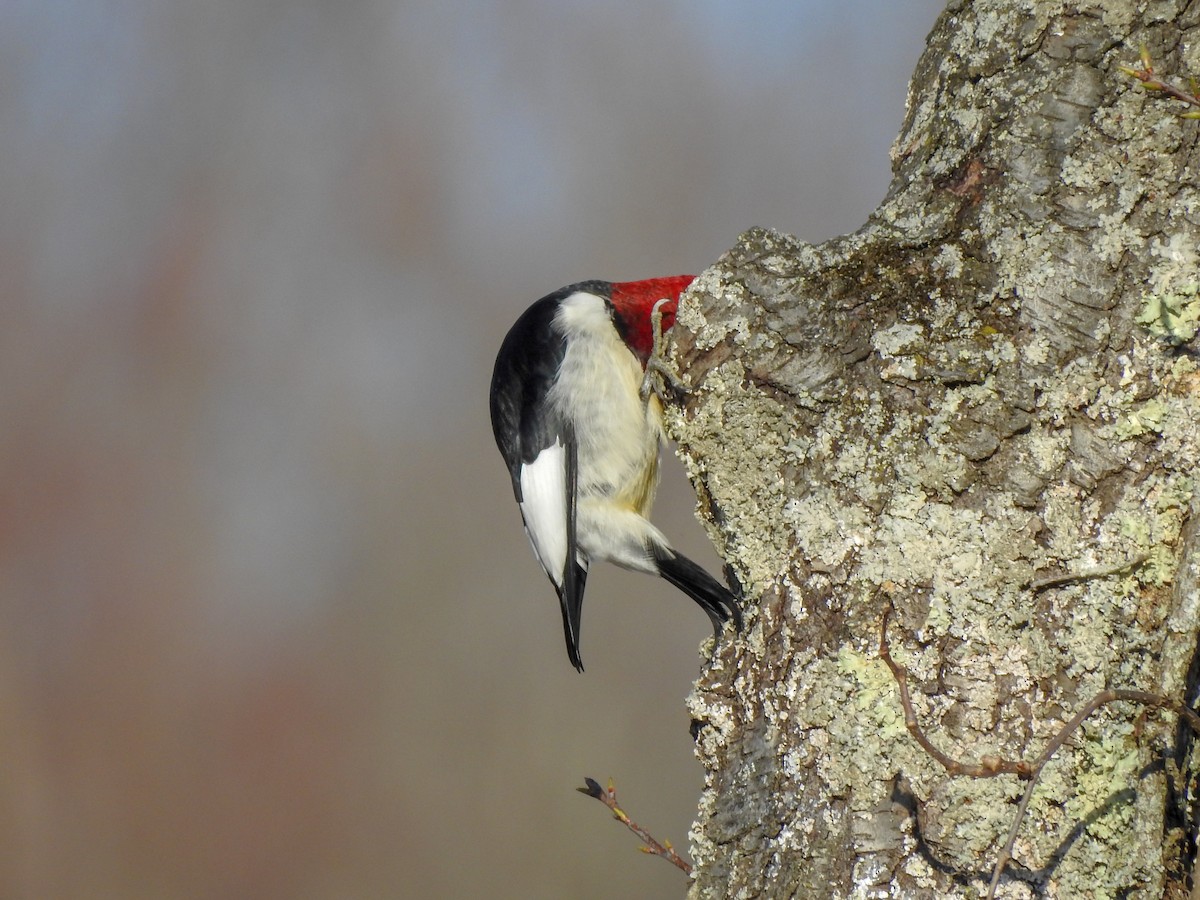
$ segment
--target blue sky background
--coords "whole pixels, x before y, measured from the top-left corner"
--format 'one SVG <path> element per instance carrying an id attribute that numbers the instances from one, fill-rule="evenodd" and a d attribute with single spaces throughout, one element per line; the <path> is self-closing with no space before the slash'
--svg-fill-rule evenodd
<path id="1" fill-rule="evenodd" d="M 634 852 L 635 840 L 572 789 L 586 776 L 615 780 L 634 818 L 683 847 L 700 784 L 683 705 L 709 623 L 668 585 L 601 568 L 588 581 L 581 677 L 566 662 L 555 597 L 528 548 L 487 421 L 486 394 L 494 352 L 510 322 L 537 297 L 585 277 L 621 280 L 703 270 L 752 225 L 774 226 L 815 242 L 857 228 L 884 194 L 908 79 L 940 2 L 509 2 L 0 0 L 0 713 L 8 723 L 0 745 L 0 894 L 7 896 L 391 896 L 590 897 L 683 895 L 678 871 Z M 668 461 L 657 522 L 690 554 L 716 569 L 679 467 Z"/>

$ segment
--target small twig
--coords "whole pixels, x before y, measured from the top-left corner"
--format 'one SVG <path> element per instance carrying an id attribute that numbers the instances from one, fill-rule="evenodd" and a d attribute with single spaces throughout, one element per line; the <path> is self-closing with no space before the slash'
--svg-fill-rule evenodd
<path id="1" fill-rule="evenodd" d="M 1186 91 L 1158 78 L 1153 67 L 1151 58 L 1147 49 L 1144 45 L 1140 51 L 1140 68 L 1124 66 L 1117 66 L 1120 72 L 1139 81 L 1149 90 L 1158 91 L 1174 99 L 1189 105 L 1200 107 L 1200 99 L 1197 95 L 1197 85 L 1193 79 L 1191 83 L 1191 92 Z M 1183 113 L 1183 118 L 1200 118 L 1200 112 Z"/>
<path id="2" fill-rule="evenodd" d="M 641 852 L 662 857 L 690 876 L 692 870 L 691 865 L 676 853 L 670 841 L 658 842 L 649 833 L 630 818 L 617 803 L 615 786 L 611 778 L 606 789 L 593 779 L 585 777 L 585 787 L 577 788 L 579 792 L 596 799 L 605 804 L 612 812 L 614 817 L 621 822 L 644 843 L 639 849 Z"/>
<path id="3" fill-rule="evenodd" d="M 936 747 L 922 731 L 913 708 L 907 684 L 907 672 L 892 660 L 887 634 L 887 626 L 893 609 L 890 603 L 883 615 L 880 640 L 880 657 L 890 669 L 898 685 L 907 729 L 914 738 L 928 754 L 945 767 L 949 774 L 980 778 L 993 777 L 1004 774 L 1014 774 L 1023 779 L 1029 779 L 1032 773 L 1027 763 L 1020 761 L 1012 763 L 995 756 L 985 756 L 977 763 L 964 762 L 953 758 Z"/>
<path id="4" fill-rule="evenodd" d="M 1118 701 L 1136 702 L 1151 707 L 1167 707 L 1183 717 L 1195 733 L 1200 734 L 1200 716 L 1181 701 L 1151 692 L 1125 689 L 1108 689 L 1095 694 L 1053 737 L 1033 763 L 1023 760 L 1011 761 L 991 756 L 983 757 L 979 763 L 968 763 L 953 759 L 933 745 L 921 729 L 914 712 L 908 690 L 906 671 L 892 660 L 887 637 L 887 626 L 893 609 L 890 603 L 883 615 L 881 625 L 880 656 L 892 672 L 898 685 L 907 729 L 927 753 L 945 767 L 949 774 L 980 778 L 1012 773 L 1029 782 L 1020 802 L 1006 841 L 998 856 L 986 897 L 992 900 L 1004 870 L 1010 860 L 1015 842 L 1042 770 L 1085 720 L 1103 705 Z M 1125 565 L 1129 567 L 1139 564 L 1135 561 Z"/>
<path id="5" fill-rule="evenodd" d="M 999 855 L 995 866 L 987 895 L 989 899 L 993 897 L 1004 869 L 1010 859 L 1013 847 L 1041 771 L 1054 755 L 1091 714 L 1104 705 L 1118 701 L 1127 701 L 1145 704 L 1150 707 L 1168 707 L 1183 717 L 1195 733 L 1200 734 L 1200 717 L 1191 709 L 1181 702 L 1165 696 L 1143 691 L 1123 689 L 1108 689 L 1095 694 L 1079 711 L 1049 742 L 1042 753 L 1032 765 L 1032 777 L 1020 803 L 1006 842 Z"/>
<path id="6" fill-rule="evenodd" d="M 1141 553 L 1125 562 L 1105 567 L 1098 567 L 1077 572 L 1039 578 L 1029 582 L 1027 586 L 1033 593 L 1037 593 L 1048 588 L 1088 580 L 1102 578 L 1125 573 L 1139 567 L 1150 558 L 1150 553 Z"/>

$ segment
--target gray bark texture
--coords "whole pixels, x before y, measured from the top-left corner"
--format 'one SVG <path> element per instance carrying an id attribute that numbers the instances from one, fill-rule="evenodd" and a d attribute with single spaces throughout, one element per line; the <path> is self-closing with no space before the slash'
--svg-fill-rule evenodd
<path id="1" fill-rule="evenodd" d="M 688 701 L 707 782 L 692 831 L 693 897 L 982 897 L 1026 784 L 1011 775 L 985 779 L 949 774 L 908 733 L 897 684 L 879 655 L 881 617 L 890 603 L 892 656 L 908 671 L 915 715 L 932 742 L 958 760 L 1034 758 L 1083 704 L 1105 687 L 1139 689 L 1194 701 L 1200 605 L 1196 481 L 1200 468 L 1200 264 L 1200 122 L 1181 118 L 1185 105 L 1144 88 L 1117 68 L 1137 65 L 1144 44 L 1162 76 L 1183 86 L 1200 68 L 1200 1 L 952 2 L 935 26 L 913 78 L 905 122 L 893 148 L 894 180 L 885 201 L 859 232 L 815 246 L 769 230 L 752 229 L 691 289 L 672 337 L 679 369 L 695 388 L 669 420 L 714 540 L 746 595 L 747 628 L 737 641 L 725 636 Z M 997 897 L 1187 897 L 1195 851 L 1191 735 L 1172 712 L 1120 701 L 1097 710 L 1044 768 Z"/>

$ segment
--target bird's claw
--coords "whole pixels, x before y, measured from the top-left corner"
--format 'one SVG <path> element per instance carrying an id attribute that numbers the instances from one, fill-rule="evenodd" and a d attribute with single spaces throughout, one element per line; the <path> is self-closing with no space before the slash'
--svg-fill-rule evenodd
<path id="1" fill-rule="evenodd" d="M 651 314 L 651 322 L 653 342 L 651 354 L 646 363 L 644 376 L 639 391 L 642 402 L 647 402 L 652 392 L 664 403 L 668 402 L 667 394 L 669 389 L 673 399 L 678 399 L 690 393 L 690 387 L 677 376 L 666 360 L 665 345 L 665 338 L 662 327 L 662 304 L 669 302 L 669 298 L 662 298 L 654 304 Z"/>

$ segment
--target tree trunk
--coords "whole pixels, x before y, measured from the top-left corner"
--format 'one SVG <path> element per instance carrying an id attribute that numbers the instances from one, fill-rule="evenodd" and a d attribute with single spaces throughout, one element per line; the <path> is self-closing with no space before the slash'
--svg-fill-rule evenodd
<path id="1" fill-rule="evenodd" d="M 1197 361 L 1200 122 L 1181 118 L 1185 104 L 1141 87 L 1118 66 L 1136 66 L 1144 44 L 1160 76 L 1187 87 L 1187 73 L 1200 73 L 1200 4 L 1180 0 L 1069 2 L 953 2 L 937 23 L 913 79 L 906 120 L 893 148 L 894 181 L 882 206 L 859 232 L 815 247 L 769 230 L 752 230 L 697 282 L 673 332 L 680 369 L 696 388 L 670 422 L 717 543 L 746 596 L 747 628 L 738 641 L 724 640 L 689 701 L 707 783 L 691 835 L 696 866 L 691 897 L 981 896 L 1027 784 L 1011 774 L 987 779 L 950 774 L 907 730 L 897 681 L 879 656 L 881 618 L 891 604 L 891 655 L 908 672 L 914 716 L 932 743 L 962 761 L 1033 759 L 1090 698 L 1105 687 L 1137 689 L 1193 701 L 1200 598 L 1194 487 L 1200 468 L 1200 370 Z M 1004 897 L 1186 896 L 1195 851 L 1188 732 L 1171 712 L 1119 701 L 1093 713 L 1044 769 L 996 895 Z M 830 73 L 828 100 L 837 103 L 836 73 Z"/>

